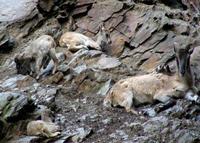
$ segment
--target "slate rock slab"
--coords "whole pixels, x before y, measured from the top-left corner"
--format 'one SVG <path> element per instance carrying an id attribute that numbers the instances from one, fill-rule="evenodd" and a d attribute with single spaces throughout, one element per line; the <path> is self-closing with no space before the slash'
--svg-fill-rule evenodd
<path id="1" fill-rule="evenodd" d="M 4 92 L 0 93 L 0 108 L 1 116 L 7 121 L 12 121 L 17 118 L 19 118 L 20 115 L 22 111 L 28 111 L 29 108 L 28 108 L 31 102 L 31 100 L 29 100 L 27 96 L 19 92 Z M 23 114 L 24 116 L 26 112 L 23 112 Z"/>
<path id="2" fill-rule="evenodd" d="M 104 70 L 109 69 L 115 68 L 118 67 L 121 63 L 117 58 L 111 57 L 106 57 L 102 56 L 99 60 L 95 66 L 96 68 Z"/>
<path id="3" fill-rule="evenodd" d="M 123 6 L 123 3 L 119 1 L 111 0 L 107 0 L 107 1 L 96 3 L 98 4 L 93 5 L 92 9 L 88 12 L 88 16 L 92 18 L 92 20 L 97 21 L 104 21 L 110 18 L 113 14 L 113 13 L 118 12 L 121 10 L 122 10 Z"/>
<path id="4" fill-rule="evenodd" d="M 23 19 L 28 16 L 32 14 L 36 7 L 37 3 L 38 0 L 19 0 L 21 1 L 17 0 L 0 0 L 0 21 L 3 22 L 12 22 L 17 21 Z"/>

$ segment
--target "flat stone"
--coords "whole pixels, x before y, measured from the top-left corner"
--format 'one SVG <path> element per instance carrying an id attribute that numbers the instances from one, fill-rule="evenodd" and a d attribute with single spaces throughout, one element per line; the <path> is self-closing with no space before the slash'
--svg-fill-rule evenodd
<path id="1" fill-rule="evenodd" d="M 89 129 L 79 128 L 78 127 L 76 135 L 72 137 L 72 141 L 76 143 L 78 142 L 82 142 L 86 137 L 92 133 L 92 129 L 88 128 Z"/>
<path id="2" fill-rule="evenodd" d="M 36 80 L 29 76 L 19 75 L 14 76 L 9 78 L 7 78 L 0 82 L 0 87 L 7 89 L 19 88 L 20 89 L 26 87 L 28 87 L 34 84 L 35 82 L 36 84 Z"/>
<path id="3" fill-rule="evenodd" d="M 163 53 L 161 52 L 166 53 L 163 55 L 167 55 L 165 54 L 169 52 L 172 53 L 173 53 L 173 49 L 172 51 L 174 45 L 175 37 L 174 33 L 170 32 L 168 32 L 168 34 L 165 40 L 161 41 L 157 46 L 156 44 L 155 50 L 159 53 Z M 183 40 L 178 40 L 183 38 L 181 38 L 182 36 L 180 38 L 176 38 L 177 40 L 175 41 L 179 42 Z"/>
<path id="4" fill-rule="evenodd" d="M 152 56 L 152 53 L 148 52 L 150 53 L 147 53 L 143 54 L 141 59 L 139 63 L 142 65 L 137 64 L 139 65 L 137 66 L 140 66 L 140 69 L 145 70 L 143 71 L 149 72 L 153 71 L 156 67 L 158 64 L 159 66 L 159 62 L 161 58 L 162 57 L 158 54 L 155 54 L 155 52 Z"/>
<path id="5" fill-rule="evenodd" d="M 2 111 L 2 116 L 5 120 L 10 121 L 11 121 L 17 117 L 21 114 L 20 112 L 29 106 L 26 105 L 32 106 L 31 105 L 29 102 L 29 100 L 27 96 L 21 93 L 17 92 L 3 92 L 1 93 L 0 94 L 0 111 Z M 26 112 L 22 113 L 25 114 L 25 113 Z"/>
<path id="6" fill-rule="evenodd" d="M 158 44 L 165 40 L 166 37 L 168 36 L 166 32 L 164 31 L 160 32 L 158 32 L 153 35 L 152 36 L 149 40 L 148 38 L 148 41 L 147 41 L 136 49 L 135 48 L 135 52 L 144 53 L 148 51 L 148 52 L 155 48 Z"/>
<path id="7" fill-rule="evenodd" d="M 98 21 L 94 21 L 90 18 L 87 17 L 79 20 L 78 20 L 76 24 L 80 29 L 95 33 L 97 33 L 99 29 L 99 22 Z"/>
<path id="8" fill-rule="evenodd" d="M 62 72 L 58 72 L 54 74 L 54 75 L 47 77 L 44 79 L 42 81 L 43 84 L 50 84 L 57 83 L 63 79 L 64 75 Z"/>
<path id="9" fill-rule="evenodd" d="M 182 3 L 186 6 L 187 6 L 187 8 L 193 12 L 197 13 L 199 11 L 196 11 L 197 8 L 200 12 L 200 4 L 198 0 L 181 0 Z M 196 9 L 190 4 L 193 3 L 196 7 Z"/>
<path id="10" fill-rule="evenodd" d="M 54 5 L 54 1 L 52 0 L 39 0 L 39 6 L 42 10 L 46 12 L 50 12 L 50 11 Z"/>
<path id="11" fill-rule="evenodd" d="M 94 0 L 78 0 L 76 6 L 78 7 L 88 5 L 90 5 L 94 3 Z"/>
<path id="12" fill-rule="evenodd" d="M 139 12 L 135 11 L 134 12 L 132 11 L 129 12 L 127 12 L 124 17 L 125 17 L 123 22 L 116 27 L 116 29 L 125 35 L 130 38 L 135 34 L 137 26 L 139 25 L 137 24 L 143 21 L 143 17 L 141 17 Z"/>
<path id="13" fill-rule="evenodd" d="M 38 90 L 34 92 L 31 97 L 35 104 L 40 105 L 44 105 L 48 107 L 49 108 L 53 108 L 51 107 L 55 105 L 55 97 L 57 93 L 57 88 L 53 87 L 41 86 L 36 89 Z"/>
<path id="14" fill-rule="evenodd" d="M 108 53 L 109 55 L 119 57 L 122 53 L 124 49 L 125 45 L 125 41 L 127 41 L 127 40 L 123 35 L 118 33 L 117 31 L 116 34 L 112 36 L 112 43 L 110 47 L 110 49 L 108 49 Z"/>
<path id="15" fill-rule="evenodd" d="M 73 71 L 77 74 L 79 74 L 87 70 L 88 69 L 86 65 L 84 64 L 82 65 L 80 65 L 73 69 Z"/>
<path id="16" fill-rule="evenodd" d="M 111 79 L 107 81 L 101 88 L 97 93 L 98 94 L 104 96 L 106 95 L 109 90 L 112 86 L 113 85 L 113 81 Z"/>
<path id="17" fill-rule="evenodd" d="M 36 80 L 30 76 L 23 76 L 25 77 L 21 80 L 16 81 L 17 85 L 17 86 L 19 89 L 23 89 L 23 88 L 32 86 L 35 82 L 36 84 Z"/>
<path id="18" fill-rule="evenodd" d="M 160 130 L 164 128 L 165 126 L 166 128 L 169 122 L 168 118 L 164 117 L 165 116 L 161 116 L 159 117 L 154 117 L 149 120 L 143 124 L 145 134 L 146 133 L 151 133 L 157 130 Z"/>
<path id="19" fill-rule="evenodd" d="M 17 139 L 14 139 L 7 142 L 9 143 L 29 143 L 38 142 L 42 141 L 40 137 L 34 136 L 23 136 L 25 137 L 21 137 Z"/>
<path id="20" fill-rule="evenodd" d="M 36 8 L 36 7 L 38 0 L 19 0 L 21 1 L 15 0 L 0 0 L 0 21 L 9 22 L 15 21 L 23 19 L 27 17 L 33 13 L 35 12 L 33 12 Z"/>
<path id="21" fill-rule="evenodd" d="M 14 38 L 10 36 L 7 30 L 0 30 L 0 53 L 8 53 L 9 52 L 16 46 L 16 42 Z"/>
<path id="22" fill-rule="evenodd" d="M 113 16 L 109 18 L 105 23 L 105 28 L 107 29 L 111 29 L 112 31 L 112 29 L 117 27 L 122 21 L 123 23 L 124 17 L 124 13 L 122 12 L 118 13 L 116 13 L 112 15 Z"/>
<path id="23" fill-rule="evenodd" d="M 114 58 L 108 57 L 104 57 L 103 55 L 99 60 L 94 66 L 95 67 L 103 70 L 108 69 L 110 69 L 118 67 L 121 63 L 118 59 L 113 57 Z"/>
<path id="24" fill-rule="evenodd" d="M 102 53 L 102 51 L 96 50 L 89 50 L 88 56 L 93 57 L 97 57 L 101 55 Z"/>
<path id="25" fill-rule="evenodd" d="M 42 14 L 38 13 L 35 13 L 34 18 L 32 16 L 32 20 L 31 18 L 27 17 L 28 20 L 28 18 L 31 19 L 30 21 L 26 20 L 26 22 L 22 22 L 23 24 L 23 36 L 22 37 L 28 36 L 29 34 L 37 28 L 37 26 L 41 25 L 44 21 L 44 16 L 43 18 Z"/>
<path id="26" fill-rule="evenodd" d="M 153 25 L 149 24 L 147 24 L 143 26 L 142 27 L 136 34 L 130 44 L 131 46 L 136 48 L 152 36 L 155 31 L 156 33 L 157 28 L 158 28 L 157 26 L 152 24 Z"/>
<path id="27" fill-rule="evenodd" d="M 177 143 L 192 143 L 196 141 L 199 141 L 199 134 L 198 133 L 194 131 L 190 131 L 185 129 L 184 131 L 184 129 L 179 131 L 178 130 L 174 133 L 179 136 L 177 138 Z"/>
<path id="28" fill-rule="evenodd" d="M 116 130 L 115 132 L 109 135 L 109 137 L 116 139 L 125 140 L 127 140 L 129 136 L 129 135 L 126 134 L 124 130 Z"/>
<path id="29" fill-rule="evenodd" d="M 57 71 L 58 69 L 58 71 L 63 73 L 66 74 L 70 72 L 70 69 L 68 65 L 64 64 L 60 64 L 58 67 Z"/>
<path id="30" fill-rule="evenodd" d="M 156 113 L 154 109 L 152 108 L 148 108 L 143 110 L 149 117 L 155 117 L 156 115 Z"/>
<path id="31" fill-rule="evenodd" d="M 54 63 L 53 60 L 50 60 L 50 61 L 44 70 L 43 68 L 41 72 L 40 71 L 40 76 L 45 76 L 51 74 L 54 67 Z M 63 64 L 60 64 L 59 66 L 58 64 L 57 70 L 60 72 L 66 73 L 68 70 L 69 69 L 67 65 Z M 60 53 L 56 53 L 56 56 L 59 62 L 60 63 L 62 63 L 66 58 L 65 54 L 62 52 L 58 52 Z"/>
<path id="32" fill-rule="evenodd" d="M 171 23 L 171 25 L 175 26 L 174 27 L 174 31 L 175 29 L 176 33 L 185 35 L 189 35 L 190 31 L 190 26 L 187 22 L 180 20 L 172 20 Z"/>
<path id="33" fill-rule="evenodd" d="M 114 120 L 110 117 L 107 118 L 103 120 L 102 121 L 103 124 L 108 125 L 112 123 L 113 121 Z"/>
<path id="34" fill-rule="evenodd" d="M 90 5 L 86 5 L 84 6 L 75 8 L 75 9 L 72 14 L 74 17 L 81 15 L 86 15 L 90 7 Z"/>
<path id="35" fill-rule="evenodd" d="M 143 18 L 144 20 L 142 22 L 138 23 L 136 28 L 137 30 L 137 31 L 133 37 L 130 44 L 131 46 L 136 48 L 140 45 L 147 41 L 149 38 L 153 36 L 153 34 L 161 29 L 166 25 L 169 24 L 169 19 L 164 15 L 167 13 L 159 11 L 158 12 L 150 13 L 146 13 L 146 14 Z"/>
<path id="36" fill-rule="evenodd" d="M 120 11 L 120 9 L 121 11 L 123 7 L 123 3 L 119 1 L 112 0 L 108 0 L 106 1 L 100 2 L 96 4 L 93 5 L 92 9 L 88 12 L 88 16 L 92 18 L 92 20 L 97 21 L 104 21 L 108 19 L 112 16 L 112 14 Z"/>

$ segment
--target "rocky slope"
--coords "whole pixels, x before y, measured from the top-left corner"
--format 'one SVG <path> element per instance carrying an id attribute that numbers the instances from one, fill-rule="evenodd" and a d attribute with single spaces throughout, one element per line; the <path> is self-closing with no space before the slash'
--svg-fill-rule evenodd
<path id="1" fill-rule="evenodd" d="M 27 0 L 0 0 L 0 100 L 0 136 L 1 142 L 21 143 L 38 142 L 53 142 L 58 143 L 71 142 L 100 143 L 117 142 L 131 143 L 134 142 L 143 143 L 150 142 L 168 142 L 189 143 L 200 142 L 200 105 L 182 99 L 178 99 L 175 105 L 155 115 L 152 109 L 155 105 L 146 105 L 138 107 L 137 110 L 148 111 L 152 116 L 150 117 L 141 115 L 137 116 L 130 113 L 126 113 L 123 108 L 105 108 L 102 103 L 105 95 L 114 82 L 129 76 L 147 73 L 153 71 L 158 65 L 168 63 L 171 69 L 175 71 L 175 63 L 173 57 L 173 42 L 185 43 L 188 37 L 192 36 L 196 40 L 193 46 L 199 45 L 199 15 L 200 5 L 198 0 L 114 0 L 59 0 Z M 57 43 L 61 34 L 67 31 L 75 31 L 80 32 L 94 39 L 98 30 L 98 25 L 104 21 L 107 30 L 108 28 L 111 32 L 112 44 L 109 49 L 103 51 L 91 50 L 81 50 L 73 54 L 65 48 L 57 46 L 57 52 L 63 52 L 68 56 L 60 65 L 56 74 L 46 76 L 38 81 L 27 75 L 17 74 L 15 67 L 14 58 L 15 54 L 21 52 L 35 39 L 39 36 L 45 34 L 49 34 L 53 35 Z M 53 111 L 52 119 L 61 127 L 61 135 L 55 138 L 50 139 L 33 136 L 27 136 L 26 127 L 28 121 L 39 119 L 46 106 Z M 70 15 L 74 18 L 74 23 L 69 22 Z M 198 74 L 195 78 L 199 79 Z"/>

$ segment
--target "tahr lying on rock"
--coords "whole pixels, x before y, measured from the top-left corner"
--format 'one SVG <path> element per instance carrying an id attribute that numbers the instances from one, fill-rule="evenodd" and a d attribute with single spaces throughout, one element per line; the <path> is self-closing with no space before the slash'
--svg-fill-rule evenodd
<path id="1" fill-rule="evenodd" d="M 173 101 L 173 98 L 178 98 L 185 97 L 187 94 L 187 99 L 197 100 L 199 98 L 188 98 L 188 96 L 195 95 L 196 93 L 196 89 L 194 85 L 194 81 L 190 66 L 190 57 L 193 51 L 189 44 L 183 49 L 178 43 L 174 43 L 174 50 L 176 57 L 176 61 L 178 70 L 179 71 L 172 75 L 168 75 L 163 73 L 159 73 L 155 72 L 143 75 L 135 76 L 120 80 L 111 88 L 104 100 L 104 105 L 107 106 L 111 106 L 111 105 L 115 106 L 119 105 L 125 108 L 127 112 L 138 113 L 132 108 L 132 104 L 137 105 L 147 103 L 152 103 L 157 100 L 167 105 Z M 188 95 L 187 92 L 193 93 Z"/>
<path id="2" fill-rule="evenodd" d="M 99 31 L 97 35 L 97 41 L 95 41 L 88 37 L 80 33 L 74 32 L 67 32 L 62 35 L 59 41 L 60 46 L 62 47 L 66 47 L 71 51 L 77 51 L 83 48 L 87 49 L 90 48 L 96 49 L 99 50 L 104 50 L 105 47 L 106 49 L 108 45 L 111 44 L 110 32 L 104 28 L 103 23 L 100 27 Z"/>
<path id="3" fill-rule="evenodd" d="M 51 118 L 49 116 L 50 110 L 46 110 L 46 112 L 44 112 L 41 116 L 41 120 L 31 121 L 28 123 L 27 128 L 27 134 L 33 136 L 43 136 L 48 138 L 53 137 L 60 135 L 59 126 L 52 122 Z"/>

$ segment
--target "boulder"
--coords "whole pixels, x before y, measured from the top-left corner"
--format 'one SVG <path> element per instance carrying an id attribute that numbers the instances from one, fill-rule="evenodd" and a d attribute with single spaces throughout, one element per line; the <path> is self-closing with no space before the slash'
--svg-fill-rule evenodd
<path id="1" fill-rule="evenodd" d="M 57 94 L 58 90 L 58 89 L 54 87 L 42 86 L 38 86 L 36 90 L 35 92 L 34 90 L 34 94 L 32 94 L 31 98 L 32 98 L 36 105 L 43 105 L 49 108 L 50 109 L 52 109 L 52 107 L 55 111 L 55 98 Z"/>
<path id="2" fill-rule="evenodd" d="M 9 78 L 7 77 L 1 81 L 0 82 L 0 87 L 6 89 L 15 89 L 13 88 L 23 89 L 27 87 L 29 87 L 35 83 L 36 83 L 36 80 L 29 76 L 20 75 L 16 75 L 16 76 L 9 77 Z"/>
<path id="3" fill-rule="evenodd" d="M 9 34 L 7 30 L 0 30 L 0 53 L 7 53 L 11 51 L 16 45 L 16 43 L 15 39 L 11 36 Z"/>
<path id="4" fill-rule="evenodd" d="M 57 73 L 48 77 L 47 77 L 44 79 L 42 81 L 43 84 L 48 84 L 49 85 L 55 83 L 53 84 L 58 83 L 60 82 L 58 81 L 61 81 L 63 79 L 64 75 L 62 72 L 57 72 Z"/>
<path id="5" fill-rule="evenodd" d="M 82 128 L 78 128 L 77 131 L 76 135 L 73 136 L 72 139 L 73 142 L 77 143 L 81 142 L 88 136 L 92 133 L 92 129 L 90 128 L 86 129 Z"/>
<path id="6" fill-rule="evenodd" d="M 35 136 L 25 136 L 21 137 L 17 139 L 13 139 L 7 142 L 10 143 L 31 143 L 36 142 L 40 142 L 43 140 L 39 137 Z"/>
<path id="7" fill-rule="evenodd" d="M 102 56 L 96 64 L 94 64 L 94 67 L 100 69 L 104 70 L 109 69 L 115 68 L 121 65 L 121 62 L 116 58 L 110 57 Z"/>
<path id="8" fill-rule="evenodd" d="M 110 79 L 100 88 L 100 89 L 97 93 L 97 94 L 102 96 L 106 96 L 106 95 L 112 86 L 114 82 Z"/>
<path id="9" fill-rule="evenodd" d="M 52 8 L 54 5 L 54 1 L 52 0 L 39 0 L 38 6 L 44 11 L 46 12 L 50 12 Z"/>
<path id="10" fill-rule="evenodd" d="M 91 17 L 92 20 L 94 21 L 98 21 L 100 22 L 108 20 L 113 14 L 113 13 L 120 12 L 118 11 L 122 10 L 123 6 L 123 3 L 119 1 L 112 0 L 108 0 L 106 1 L 100 2 L 94 5 L 93 5 L 92 9 L 88 12 L 88 16 Z"/>
<path id="11" fill-rule="evenodd" d="M 28 17 L 32 17 L 37 10 L 36 8 L 38 0 L 19 0 L 21 1 L 15 0 L 2 0 L 0 6 L 0 21 L 3 22 L 13 22 L 25 19 Z"/>
<path id="12" fill-rule="evenodd" d="M 1 114 L 0 114 L 3 118 L 4 119 L 9 122 L 12 122 L 22 118 L 25 118 L 25 115 L 29 112 L 34 109 L 34 107 L 31 100 L 25 95 L 23 93 L 17 92 L 3 92 L 1 93 L 0 94 L 0 110 Z"/>
<path id="13" fill-rule="evenodd" d="M 121 55 L 124 49 L 125 45 L 125 38 L 122 36 L 118 36 L 117 38 L 117 36 L 111 39 L 114 39 L 112 41 L 112 45 L 111 43 L 110 49 L 108 49 L 107 53 L 110 55 L 118 57 Z"/>

